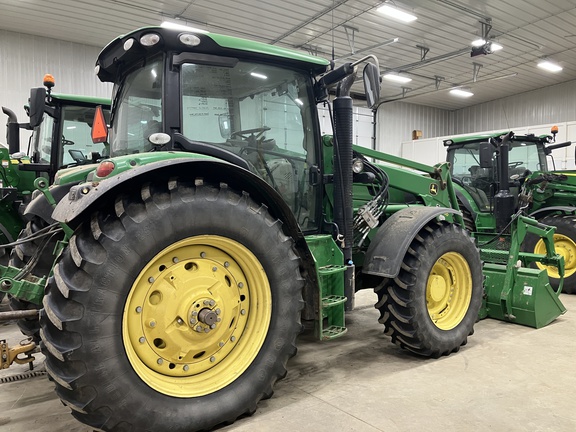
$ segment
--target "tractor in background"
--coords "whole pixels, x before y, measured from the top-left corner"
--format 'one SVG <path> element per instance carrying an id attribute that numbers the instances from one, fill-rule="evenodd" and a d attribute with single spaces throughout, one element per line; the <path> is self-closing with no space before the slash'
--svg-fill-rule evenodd
<path id="1" fill-rule="evenodd" d="M 94 144 L 90 137 L 91 129 L 96 106 L 101 106 L 106 119 L 109 119 L 110 99 L 52 93 L 55 82 L 52 75 L 46 74 L 43 80 L 44 87 L 31 88 L 28 104 L 24 107 L 30 120 L 26 123 L 19 123 L 15 112 L 3 106 L 2 110 L 7 116 L 7 147 L 0 148 L 2 162 L 0 195 L 0 244 L 11 244 L 19 237 L 29 237 L 46 227 L 47 223 L 30 212 L 24 213 L 33 195 L 35 178 L 41 177 L 52 183 L 58 170 L 81 171 L 78 167 L 94 163 L 107 155 L 106 144 Z M 17 244 L 12 248 L 6 248 L 3 255 L 5 264 L 10 258 L 10 266 L 21 266 L 28 261 L 38 248 L 53 250 L 55 242 L 45 238 L 40 238 L 27 243 Z M 37 335 L 39 329 L 36 318 L 31 320 L 23 318 L 18 321 L 18 325 L 25 335 L 32 336 Z M 35 309 L 40 306 L 12 296 L 10 303 L 12 310 Z M 45 259 L 35 263 L 35 272 L 39 274 L 48 274 L 54 260 L 48 255 Z M 20 138 L 20 129 L 32 131 L 26 152 L 21 151 Z M 0 299 L 5 295 L 0 292 Z"/>
<path id="2" fill-rule="evenodd" d="M 364 64 L 363 77 L 368 105 L 373 108 L 379 99 L 380 67 L 372 56 L 334 68 L 329 61 L 282 48 L 226 36 L 153 27 L 136 30 L 111 42 L 99 55 L 95 70 L 102 81 L 114 83 L 110 130 L 101 109 L 96 109 L 92 130 L 93 142 L 109 143 L 110 156 L 94 167 L 59 172 L 52 187 L 42 178 L 34 182 L 40 193 L 25 210 L 47 224 L 36 236 L 58 235 L 55 251 L 36 249 L 24 265 L 34 272 L 34 262 L 47 254 L 55 261 L 51 270 L 32 279 L 18 278 L 22 267 L 0 267 L 0 290 L 44 307 L 40 311 L 40 334 L 47 370 L 56 385 L 56 392 L 78 420 L 100 430 L 196 431 L 209 429 L 255 411 L 259 400 L 272 396 L 274 383 L 285 376 L 287 361 L 296 354 L 296 338 L 303 328 L 311 328 L 321 341 L 346 335 L 345 312 L 353 309 L 355 291 L 372 288 L 378 296 L 379 319 L 393 343 L 418 355 L 436 358 L 456 352 L 466 343 L 480 314 L 538 327 L 547 324 L 565 311 L 547 281 L 546 271 L 494 264 L 489 270 L 493 293 L 504 298 L 495 305 L 486 300 L 480 252 L 464 227 L 447 162 L 431 167 L 352 145 L 352 101 L 350 93 L 359 65 Z M 523 232 L 540 232 L 548 248 L 546 256 L 534 257 L 558 266 L 561 275 L 563 259 L 554 253 L 550 228 L 519 219 Z M 317 105 L 327 103 L 333 94 L 334 136 L 320 135 Z M 546 317 L 535 311 L 546 303 Z M 532 284 L 533 293 L 524 289 L 526 283 Z"/>
<path id="3" fill-rule="evenodd" d="M 556 143 L 553 136 L 518 135 L 510 134 L 504 148 L 501 139 L 506 133 L 455 138 L 443 141 L 447 151 L 447 156 L 460 205 L 464 214 L 467 228 L 481 241 L 493 238 L 498 233 L 503 233 L 495 241 L 494 248 L 509 249 L 509 236 L 502 232 L 510 220 L 509 215 L 521 209 L 527 214 L 544 224 L 556 227 L 554 236 L 555 248 L 565 259 L 565 270 L 563 292 L 576 294 L 576 171 L 558 171 L 548 165 L 552 150 L 569 146 L 571 142 Z M 543 253 L 546 247 L 538 236 L 528 235 L 521 248 L 526 252 Z M 558 288 L 562 280 L 556 267 L 535 263 L 536 267 L 547 269 L 553 288 Z M 501 190 L 507 190 L 506 210 L 499 213 L 497 202 Z"/>

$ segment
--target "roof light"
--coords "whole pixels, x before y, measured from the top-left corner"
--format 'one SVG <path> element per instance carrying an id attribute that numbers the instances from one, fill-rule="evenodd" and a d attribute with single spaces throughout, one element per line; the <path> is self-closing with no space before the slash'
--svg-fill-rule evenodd
<path id="1" fill-rule="evenodd" d="M 301 106 L 305 105 L 304 104 L 302 100 L 298 98 L 296 98 L 295 97 L 294 102 L 297 104 Z"/>
<path id="2" fill-rule="evenodd" d="M 123 45 L 123 49 L 126 51 L 130 50 L 134 43 L 134 39 L 132 38 L 130 38 L 125 41 Z"/>
<path id="3" fill-rule="evenodd" d="M 479 47 L 485 45 L 486 43 L 486 41 L 484 39 L 480 38 L 475 40 L 470 44 L 475 47 Z"/>
<path id="4" fill-rule="evenodd" d="M 409 13 L 403 11 L 392 6 L 385 4 L 377 9 L 377 12 L 395 19 L 405 22 L 411 22 L 417 19 L 417 17 Z"/>
<path id="5" fill-rule="evenodd" d="M 550 72 L 554 72 L 554 73 L 562 71 L 563 69 L 561 66 L 549 60 L 542 60 L 538 63 L 538 67 L 539 67 Z"/>
<path id="6" fill-rule="evenodd" d="M 160 145 L 158 146 L 164 145 L 170 142 L 171 138 L 169 134 L 158 132 L 160 133 L 154 133 L 149 136 L 148 139 L 149 142 L 154 145 Z"/>
<path id="7" fill-rule="evenodd" d="M 155 45 L 160 41 L 160 37 L 158 34 L 154 33 L 148 33 L 142 36 L 141 35 L 140 41 L 141 45 L 148 47 Z"/>
<path id="8" fill-rule="evenodd" d="M 268 78 L 266 75 L 254 72 L 251 72 L 250 75 L 256 78 L 263 79 L 265 79 L 264 80 Z"/>
<path id="9" fill-rule="evenodd" d="M 43 85 L 46 87 L 50 88 L 54 87 L 55 83 L 55 81 L 54 77 L 50 74 L 45 74 L 43 78 Z"/>
<path id="10" fill-rule="evenodd" d="M 199 37 L 193 34 L 188 33 L 184 33 L 179 36 L 179 38 L 180 42 L 185 45 L 190 46 L 197 46 L 199 45 L 201 41 Z"/>
<path id="11" fill-rule="evenodd" d="M 384 78 L 391 81 L 402 83 L 407 83 L 413 80 L 412 79 L 412 78 L 405 76 L 393 73 L 388 73 L 382 76 Z"/>
<path id="12" fill-rule="evenodd" d="M 208 31 L 196 28 L 182 24 L 180 24 L 168 21 L 164 21 L 163 23 L 162 21 L 161 27 L 169 29 L 188 31 L 192 32 L 201 33 L 209 33 Z"/>
<path id="13" fill-rule="evenodd" d="M 454 88 L 450 90 L 450 92 L 452 95 L 465 98 L 470 97 L 474 95 L 469 89 L 463 88 Z"/>

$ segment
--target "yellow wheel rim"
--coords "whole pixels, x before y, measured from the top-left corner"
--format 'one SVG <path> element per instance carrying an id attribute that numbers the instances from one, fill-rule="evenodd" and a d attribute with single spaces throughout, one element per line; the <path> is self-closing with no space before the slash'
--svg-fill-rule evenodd
<path id="1" fill-rule="evenodd" d="M 576 243 L 570 238 L 561 234 L 554 234 L 553 239 L 556 252 L 564 257 L 565 265 L 565 272 L 564 276 L 568 277 L 572 275 L 576 272 Z M 549 277 L 558 279 L 560 278 L 557 267 L 551 266 L 546 266 L 538 262 L 536 264 L 538 268 L 546 270 Z M 546 255 L 546 249 L 544 241 L 541 238 L 534 247 L 534 253 Z"/>
<path id="2" fill-rule="evenodd" d="M 449 330 L 457 326 L 464 318 L 468 310 L 472 295 L 472 289 L 473 283 L 470 268 L 467 261 L 461 254 L 454 252 L 448 252 L 440 257 L 434 265 L 427 282 L 426 293 L 427 308 L 431 319 L 437 327 L 443 330 Z"/>
<path id="3" fill-rule="evenodd" d="M 247 248 L 235 241 L 219 236 L 205 235 L 184 239 L 162 250 L 146 265 L 133 284 L 125 304 L 122 329 L 124 346 L 131 365 L 142 380 L 157 391 L 170 396 L 185 398 L 207 395 L 226 387 L 243 373 L 253 361 L 263 345 L 270 323 L 272 300 L 268 279 L 260 262 Z"/>

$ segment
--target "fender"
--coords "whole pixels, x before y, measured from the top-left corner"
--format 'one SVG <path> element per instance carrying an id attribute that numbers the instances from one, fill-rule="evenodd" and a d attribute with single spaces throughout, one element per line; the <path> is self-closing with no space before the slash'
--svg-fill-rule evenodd
<path id="1" fill-rule="evenodd" d="M 307 288 L 314 292 L 317 286 L 316 273 L 314 266 L 314 261 L 295 216 L 288 205 L 277 191 L 262 179 L 248 170 L 222 160 L 181 158 L 176 158 L 151 163 L 133 168 L 96 183 L 87 182 L 71 187 L 68 195 L 59 202 L 52 215 L 56 221 L 77 225 L 84 214 L 88 214 L 103 204 L 129 188 L 133 190 L 139 184 L 153 180 L 166 180 L 177 177 L 189 179 L 203 178 L 207 180 L 226 183 L 236 189 L 248 192 L 252 198 L 266 206 L 273 217 L 282 221 L 284 232 L 293 238 L 308 276 Z"/>
<path id="2" fill-rule="evenodd" d="M 471 201 L 459 188 L 455 187 L 454 190 L 457 198 L 459 202 L 459 204 L 462 204 L 467 211 L 472 215 L 476 215 L 478 213 L 478 209 L 473 208 Z"/>
<path id="3" fill-rule="evenodd" d="M 38 216 L 50 224 L 56 222 L 56 220 L 52 218 L 52 213 L 54 209 L 46 199 L 43 194 L 38 191 L 34 191 L 35 196 L 29 204 L 27 205 L 23 215 L 26 220 L 31 220 L 34 216 Z M 73 186 L 78 184 L 78 182 L 74 182 L 66 184 L 54 186 L 49 189 L 56 202 L 60 202 L 66 195 Z"/>
<path id="4" fill-rule="evenodd" d="M 389 278 L 395 278 L 399 273 L 401 264 L 411 242 L 421 229 L 429 222 L 439 216 L 447 213 L 456 214 L 461 213 L 455 209 L 436 207 L 422 207 L 408 207 L 393 214 L 378 230 L 367 251 L 363 273 Z"/>
<path id="5" fill-rule="evenodd" d="M 541 208 L 529 214 L 532 218 L 539 219 L 553 213 L 561 213 L 566 215 L 571 214 L 576 214 L 576 208 L 571 206 L 553 206 L 549 207 Z"/>

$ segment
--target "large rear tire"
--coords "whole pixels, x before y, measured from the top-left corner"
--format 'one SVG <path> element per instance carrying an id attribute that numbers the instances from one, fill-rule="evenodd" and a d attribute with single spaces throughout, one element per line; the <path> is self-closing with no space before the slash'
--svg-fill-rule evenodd
<path id="1" fill-rule="evenodd" d="M 169 181 L 165 184 L 146 184 L 139 194 L 124 194 L 82 223 L 59 259 L 45 297 L 41 322 L 47 370 L 55 382 L 57 393 L 76 418 L 92 427 L 107 431 L 192 431 L 209 429 L 223 422 L 232 422 L 240 415 L 253 413 L 259 400 L 271 396 L 273 384 L 286 374 L 286 362 L 296 353 L 295 340 L 301 329 L 302 290 L 304 282 L 292 239 L 283 234 L 280 221 L 273 219 L 265 206 L 257 204 L 246 194 L 229 189 L 226 185 L 205 184 L 199 179 L 194 182 Z"/>
<path id="2" fill-rule="evenodd" d="M 424 227 L 413 240 L 404 258 L 399 275 L 393 279 L 384 279 L 380 285 L 375 288 L 379 300 L 375 307 L 381 312 L 379 322 L 385 325 L 385 333 L 392 337 L 392 342 L 419 355 L 436 358 L 458 351 L 461 346 L 466 344 L 468 336 L 473 333 L 473 326 L 477 320 L 483 294 L 483 282 L 482 265 L 479 252 L 470 236 L 460 227 L 454 224 L 433 222 Z"/>
<path id="3" fill-rule="evenodd" d="M 556 252 L 564 257 L 565 263 L 565 269 L 564 282 L 562 292 L 569 294 L 576 294 L 576 217 L 573 215 L 548 215 L 538 221 L 544 224 L 557 227 L 554 236 L 554 241 Z M 546 253 L 545 245 L 541 238 L 533 234 L 528 234 L 525 239 L 522 246 L 522 250 L 533 253 L 542 254 Z M 556 290 L 559 286 L 560 280 L 559 274 L 557 268 L 552 266 L 545 266 L 540 263 L 535 263 L 535 267 L 546 270 L 548 274 L 551 286 Z"/>

